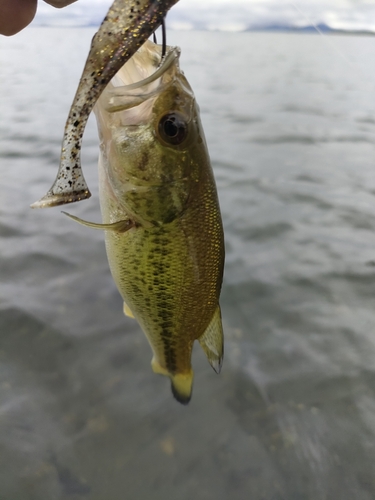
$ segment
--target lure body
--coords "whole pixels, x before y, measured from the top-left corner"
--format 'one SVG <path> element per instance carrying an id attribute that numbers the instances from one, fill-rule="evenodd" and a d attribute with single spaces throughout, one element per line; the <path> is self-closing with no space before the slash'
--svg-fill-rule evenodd
<path id="1" fill-rule="evenodd" d="M 80 160 L 80 154 L 83 134 L 89 115 L 101 93 L 111 79 L 121 67 L 138 49 L 160 25 L 167 12 L 179 0 L 114 0 L 98 31 L 93 38 L 89 54 L 68 117 L 65 127 L 60 164 L 56 180 L 51 188 L 43 198 L 31 205 L 32 208 L 41 208 L 60 205 L 82 200 L 91 196 L 82 172 Z"/>
<path id="2" fill-rule="evenodd" d="M 179 50 L 170 48 L 159 70 L 161 47 L 148 41 L 120 71 L 100 97 L 95 108 L 101 142 L 101 153 L 99 162 L 101 207 L 103 220 L 106 231 L 106 248 L 112 274 L 125 303 L 123 311 L 137 319 L 148 339 L 154 354 L 152 365 L 154 371 L 171 377 L 173 395 L 184 405 L 190 400 L 193 376 L 191 365 L 192 346 L 195 340 L 199 341 L 215 371 L 219 372 L 223 353 L 223 338 L 219 300 L 224 264 L 224 239 L 217 193 L 198 110 L 191 88 L 178 65 Z"/>

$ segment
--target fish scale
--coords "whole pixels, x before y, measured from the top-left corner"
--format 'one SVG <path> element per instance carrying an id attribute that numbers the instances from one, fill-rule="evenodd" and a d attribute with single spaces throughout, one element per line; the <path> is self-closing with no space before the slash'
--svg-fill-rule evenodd
<path id="1" fill-rule="evenodd" d="M 145 231 L 134 229 L 122 234 L 107 232 L 106 243 L 111 270 L 124 299 L 148 338 L 160 365 L 166 368 L 167 372 L 174 374 L 178 372 L 187 373 L 191 372 L 191 352 L 193 344 L 205 331 L 216 309 L 219 290 L 218 279 L 222 272 L 222 263 L 218 250 L 222 251 L 220 213 L 207 217 L 210 201 L 205 199 L 205 209 L 187 210 L 182 217 L 160 228 L 156 227 Z M 215 236 L 207 246 L 206 235 L 207 229 Z M 196 260 L 207 263 L 197 273 Z M 194 250 L 194 260 L 191 255 L 192 246 Z M 144 278 L 139 274 L 141 270 L 145 273 Z M 211 198 L 211 205 L 215 204 L 216 200 Z M 196 228 L 201 228 L 201 232 L 197 232 Z M 200 183 L 199 188 L 205 188 Z"/>

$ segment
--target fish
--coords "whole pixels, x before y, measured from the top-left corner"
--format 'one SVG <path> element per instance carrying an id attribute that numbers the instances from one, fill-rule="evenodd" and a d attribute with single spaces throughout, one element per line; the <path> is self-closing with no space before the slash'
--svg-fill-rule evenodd
<path id="1" fill-rule="evenodd" d="M 84 68 L 65 126 L 60 163 L 56 179 L 46 195 L 31 205 L 31 208 L 43 208 L 61 205 L 87 199 L 91 195 L 82 171 L 80 156 L 83 135 L 88 118 L 99 96 L 108 83 L 121 67 L 155 31 L 161 24 L 168 11 L 179 0 L 114 0 L 98 31 L 93 38 L 88 56 Z"/>
<path id="2" fill-rule="evenodd" d="M 193 344 L 197 339 L 215 372 L 220 373 L 224 349 L 223 330 L 219 300 L 224 268 L 224 236 L 217 191 L 198 108 L 192 89 L 179 66 L 180 49 L 170 46 L 162 59 L 162 47 L 148 40 L 120 70 L 104 90 L 94 107 L 100 138 L 99 178 L 100 201 L 103 223 L 88 222 L 71 215 L 72 219 L 91 227 L 105 230 L 106 249 L 112 276 L 123 299 L 125 315 L 136 318 L 146 336 L 153 352 L 151 365 L 154 372 L 169 377 L 173 395 L 178 402 L 186 405 L 192 396 L 193 372 L 191 361 Z"/>

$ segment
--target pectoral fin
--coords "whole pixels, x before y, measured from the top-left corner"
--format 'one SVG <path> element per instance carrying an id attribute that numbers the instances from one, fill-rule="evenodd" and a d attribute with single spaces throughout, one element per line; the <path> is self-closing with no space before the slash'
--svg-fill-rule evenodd
<path id="1" fill-rule="evenodd" d="M 63 211 L 62 213 L 68 216 L 68 217 L 81 224 L 95 229 L 108 230 L 121 233 L 125 232 L 131 228 L 135 227 L 135 223 L 129 219 L 118 221 L 113 223 L 105 224 L 89 222 L 82 219 L 76 216 L 74 216 Z"/>
<path id="2" fill-rule="evenodd" d="M 202 348 L 203 349 L 210 364 L 216 373 L 220 373 L 224 350 L 223 332 L 220 307 L 219 304 L 208 327 L 202 336 L 198 340 Z"/>
<path id="3" fill-rule="evenodd" d="M 123 309 L 123 311 L 126 316 L 134 319 L 134 316 L 131 310 L 128 305 L 124 302 Z"/>

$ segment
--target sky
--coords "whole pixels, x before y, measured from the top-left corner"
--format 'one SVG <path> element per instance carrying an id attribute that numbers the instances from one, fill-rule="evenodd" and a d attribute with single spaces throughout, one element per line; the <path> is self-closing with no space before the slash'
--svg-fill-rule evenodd
<path id="1" fill-rule="evenodd" d="M 375 0 L 243 0 L 180 0 L 171 10 L 168 16 L 168 29 L 201 29 L 239 31 L 247 29 L 260 29 L 274 26 L 301 27 L 324 24 L 333 29 L 375 31 Z M 64 26 L 71 25 L 81 25 L 99 24 L 113 0 L 79 0 L 62 10 L 55 9 L 42 1 L 39 1 L 38 13 L 34 21 L 36 25 L 48 24 Z"/>

